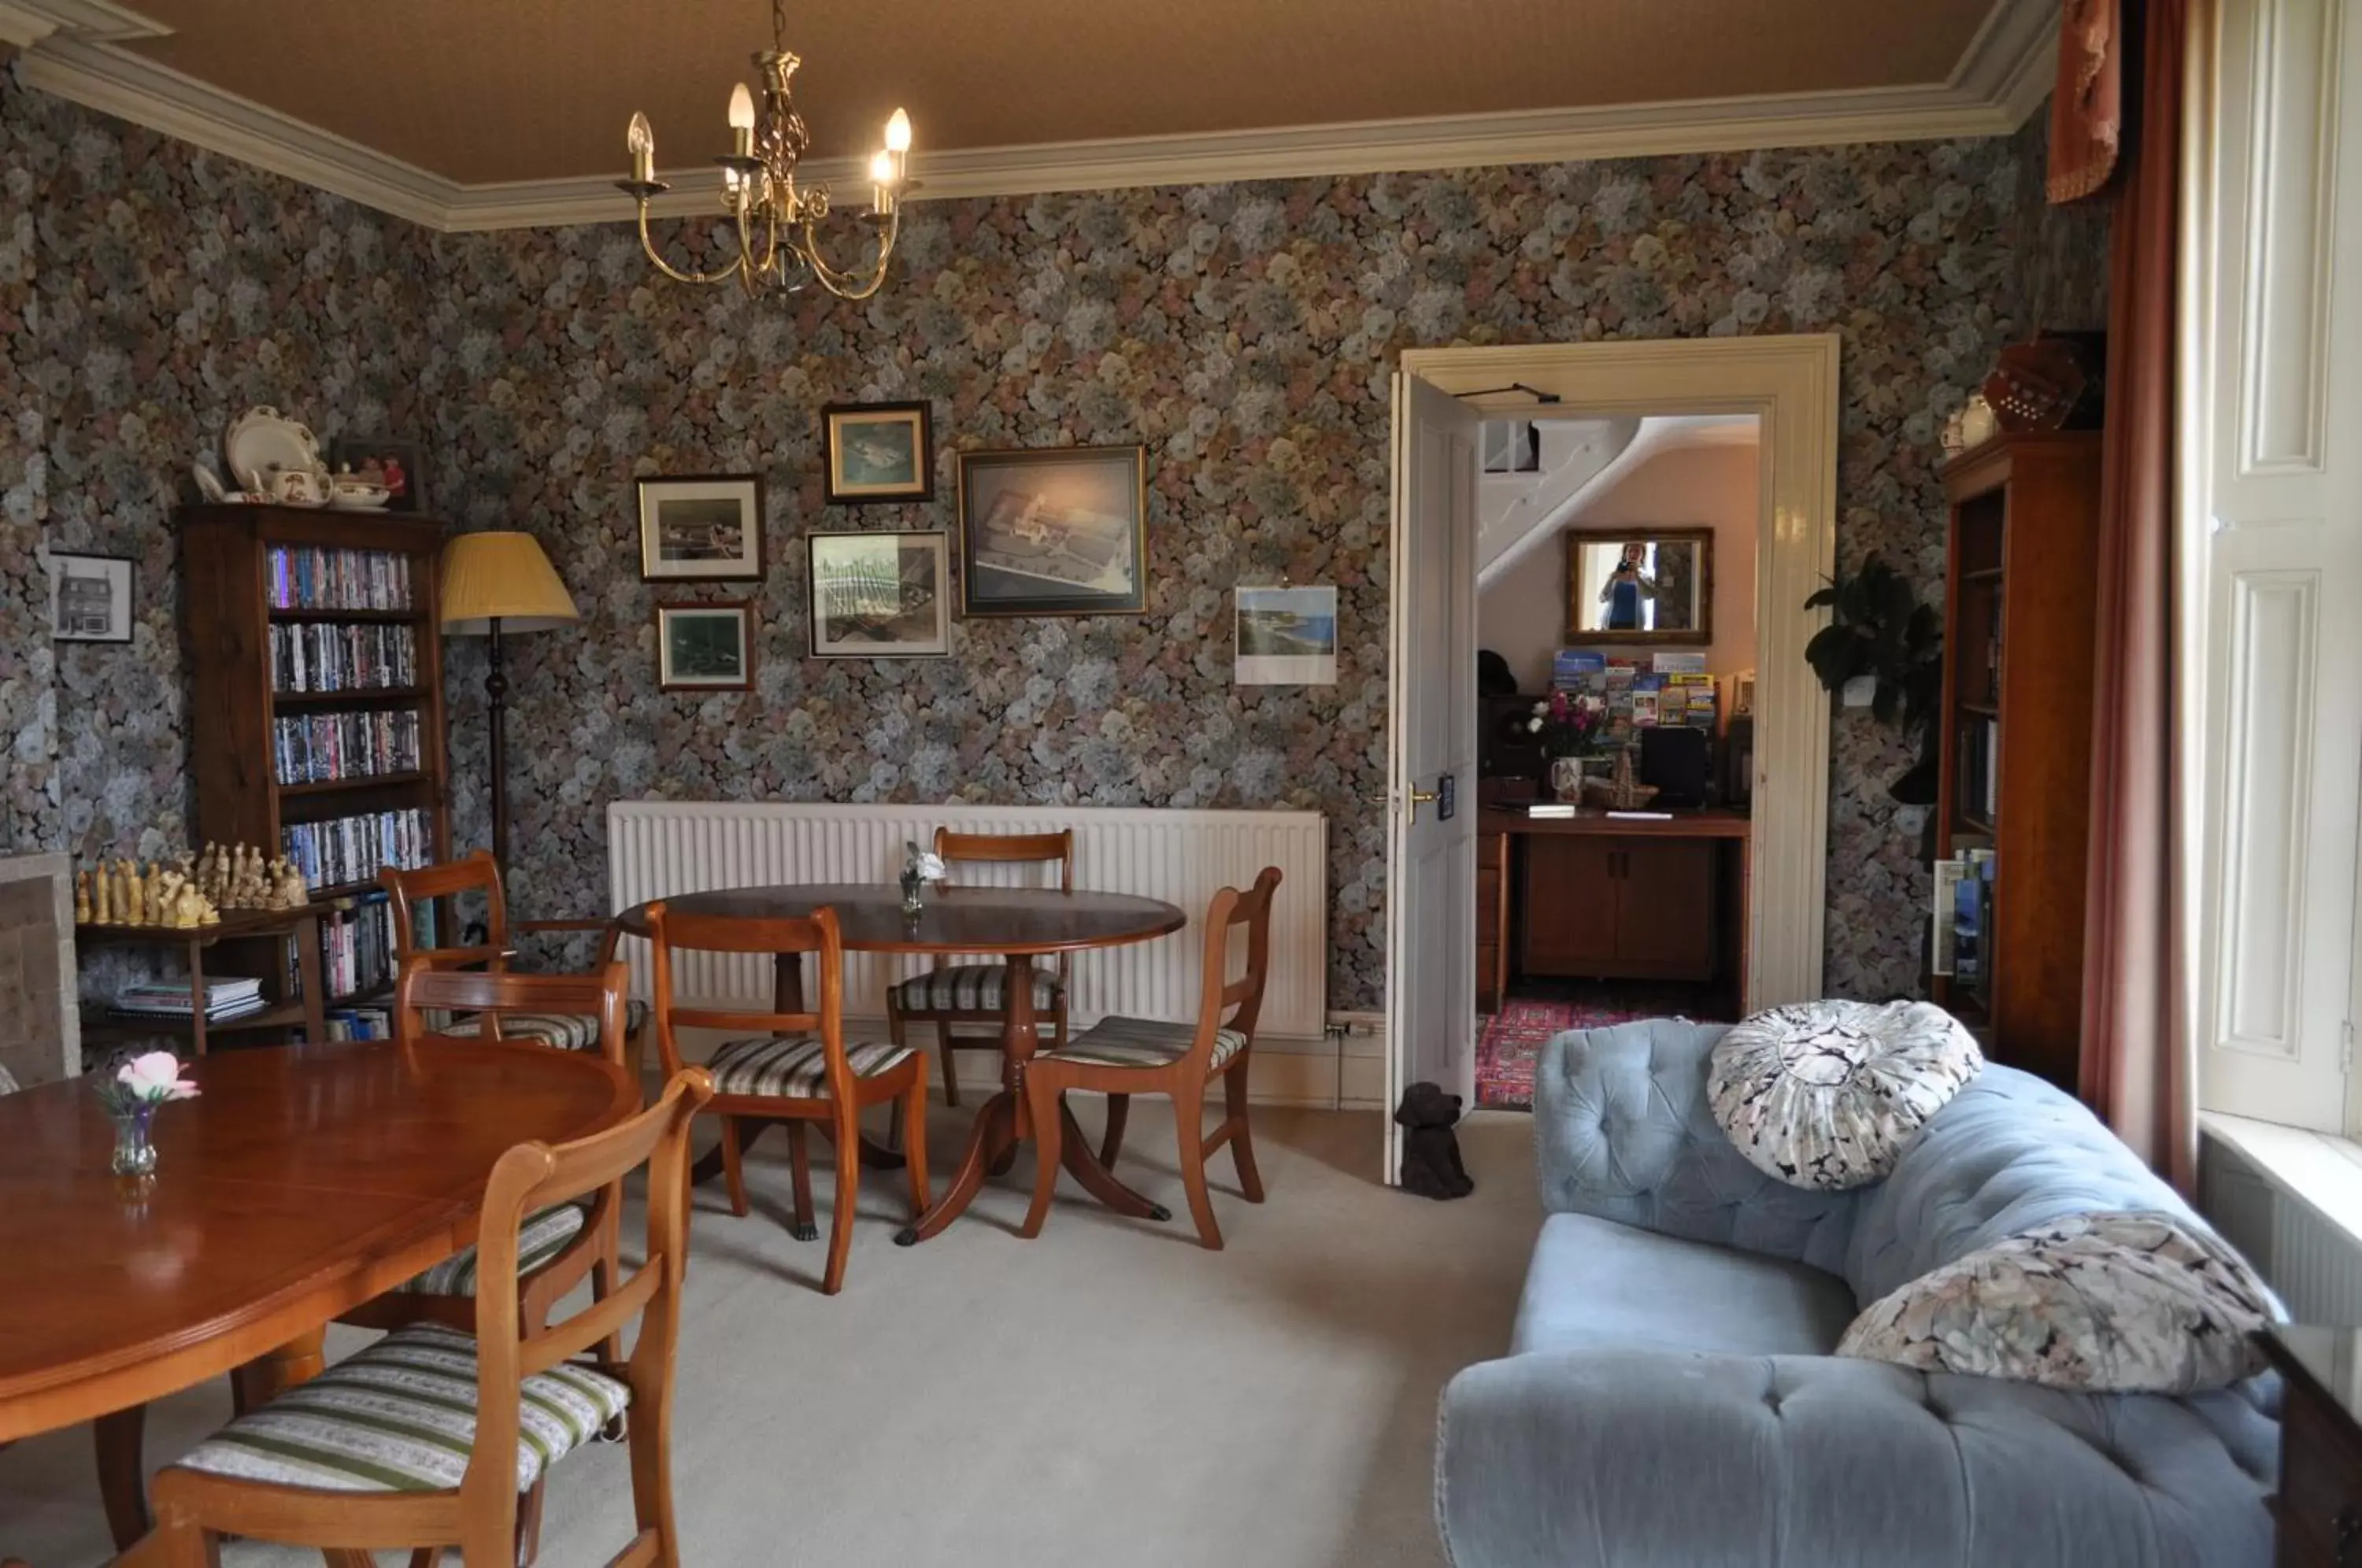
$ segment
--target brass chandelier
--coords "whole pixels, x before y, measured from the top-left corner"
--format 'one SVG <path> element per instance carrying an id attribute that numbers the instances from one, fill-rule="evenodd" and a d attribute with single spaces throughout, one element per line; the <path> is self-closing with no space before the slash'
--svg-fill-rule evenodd
<path id="1" fill-rule="evenodd" d="M 797 292 L 814 280 L 832 293 L 849 300 L 866 299 L 879 288 L 899 234 L 900 208 L 912 133 L 908 115 L 898 106 L 885 127 L 883 147 L 870 160 L 871 204 L 852 216 L 853 225 L 868 231 L 876 251 L 866 264 L 839 270 L 822 255 L 821 228 L 833 210 L 826 185 L 798 183 L 797 171 L 809 148 L 810 134 L 793 101 L 790 80 L 801 61 L 785 48 L 785 0 L 772 0 L 774 46 L 752 56 L 763 83 L 759 110 L 746 83 L 736 84 L 728 109 L 734 150 L 721 159 L 721 210 L 735 233 L 736 259 L 708 272 L 673 266 L 661 253 L 650 230 L 650 203 L 672 188 L 655 175 L 654 134 L 646 115 L 635 112 L 626 128 L 633 176 L 616 184 L 637 201 L 639 231 L 645 251 L 660 272 L 678 282 L 703 284 L 738 280 L 750 295 Z"/>

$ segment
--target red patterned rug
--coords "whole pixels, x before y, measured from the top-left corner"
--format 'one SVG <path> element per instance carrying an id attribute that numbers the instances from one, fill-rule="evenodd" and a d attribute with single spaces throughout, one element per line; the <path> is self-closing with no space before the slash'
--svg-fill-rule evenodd
<path id="1" fill-rule="evenodd" d="M 1683 1016 L 1697 1018 L 1714 1010 L 1700 1008 L 1694 992 L 1652 994 L 1644 988 L 1624 990 L 1602 990 L 1595 999 L 1582 1001 L 1523 998 L 1508 998 L 1500 1011 L 1484 1020 L 1477 1053 L 1476 1083 L 1479 1108 L 1530 1110 L 1532 1104 L 1534 1066 L 1541 1047 L 1558 1034 L 1571 1029 L 1602 1027 L 1650 1017 Z"/>

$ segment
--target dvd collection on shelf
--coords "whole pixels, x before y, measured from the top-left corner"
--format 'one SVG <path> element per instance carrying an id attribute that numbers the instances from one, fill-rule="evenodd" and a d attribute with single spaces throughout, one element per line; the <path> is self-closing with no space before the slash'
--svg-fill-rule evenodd
<path id="1" fill-rule="evenodd" d="M 309 547 L 273 547 L 268 553 L 270 604 L 273 609 L 398 612 L 413 608 L 410 558 L 398 552 Z"/>
<path id="2" fill-rule="evenodd" d="M 1972 719 L 1962 723 L 1959 737 L 1955 800 L 1958 812 L 1970 823 L 1987 829 L 1994 823 L 1999 797 L 1999 723 L 1992 719 Z"/>
<path id="3" fill-rule="evenodd" d="M 402 624 L 351 624 L 306 623 L 273 624 L 269 630 L 272 691 L 281 695 L 408 688 L 417 684 L 414 628 Z"/>
<path id="4" fill-rule="evenodd" d="M 1933 864 L 1931 973 L 1951 977 L 1959 989 L 1979 995 L 1991 992 L 1990 938 L 1998 857 L 1991 847 L 1964 847 L 1956 857 Z"/>
<path id="5" fill-rule="evenodd" d="M 434 851 L 432 820 L 424 809 L 407 808 L 292 825 L 282 829 L 282 851 L 315 890 L 374 878 L 381 866 L 411 870 L 427 864 Z"/>
<path id="6" fill-rule="evenodd" d="M 416 771 L 421 766 L 419 715 L 412 709 L 281 716 L 274 721 L 274 758 L 278 780 L 282 785 L 329 782 Z"/>

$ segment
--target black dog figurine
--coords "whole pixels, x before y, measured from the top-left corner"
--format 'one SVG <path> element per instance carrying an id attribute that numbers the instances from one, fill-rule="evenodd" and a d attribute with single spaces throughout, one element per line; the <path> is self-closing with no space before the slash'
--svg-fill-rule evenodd
<path id="1" fill-rule="evenodd" d="M 1393 1119 L 1406 1130 L 1400 1175 L 1402 1190 L 1440 1200 L 1462 1198 L 1473 1192 L 1474 1184 L 1466 1172 L 1452 1128 L 1461 1115 L 1462 1097 L 1447 1093 L 1432 1082 L 1418 1082 L 1408 1087 Z"/>

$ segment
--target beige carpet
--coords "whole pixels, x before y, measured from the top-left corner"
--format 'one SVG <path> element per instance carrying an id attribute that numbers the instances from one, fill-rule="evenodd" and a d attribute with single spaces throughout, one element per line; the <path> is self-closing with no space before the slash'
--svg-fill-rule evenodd
<path id="1" fill-rule="evenodd" d="M 994 1184 L 956 1226 L 915 1250 L 890 1244 L 904 1209 L 899 1172 L 868 1176 L 845 1292 L 831 1300 L 814 1291 L 825 1245 L 789 1240 L 783 1139 L 764 1141 L 749 1175 L 755 1212 L 733 1220 L 712 1187 L 700 1192 L 681 1348 L 674 1467 L 688 1564 L 852 1568 L 880 1564 L 1109 1568 L 1431 1568 L 1443 1561 L 1431 1521 L 1432 1424 L 1440 1388 L 1456 1370 L 1505 1346 L 1537 1216 L 1528 1117 L 1489 1112 L 1462 1128 L 1477 1195 L 1454 1204 L 1425 1201 L 1375 1187 L 1376 1115 L 1258 1110 L 1258 1144 L 1270 1200 L 1259 1209 L 1236 1197 L 1223 1155 L 1214 1199 L 1229 1248 L 1210 1254 L 1194 1244 L 1174 1170 L 1164 1103 L 1142 1101 L 1121 1174 L 1180 1216 L 1163 1225 L 1117 1220 L 1065 1184 L 1042 1239 L 1017 1239 L 1025 1197 L 1014 1181 Z M 109 1557 L 84 1432 L 76 1430 L 0 1450 L 0 1548 L 40 1568 L 90 1568 Z M 553 1472 L 542 1562 L 552 1568 L 600 1563 L 630 1533 L 624 1452 L 597 1445 Z M 150 1462 L 185 1448 L 226 1417 L 226 1391 L 216 1386 L 175 1397 L 150 1411 Z M 947 1167 L 969 1113 L 936 1108 L 930 1146 Z M 232 1568 L 320 1560 L 240 1543 L 224 1554 Z M 361 1342 L 339 1330 L 332 1354 Z"/>

